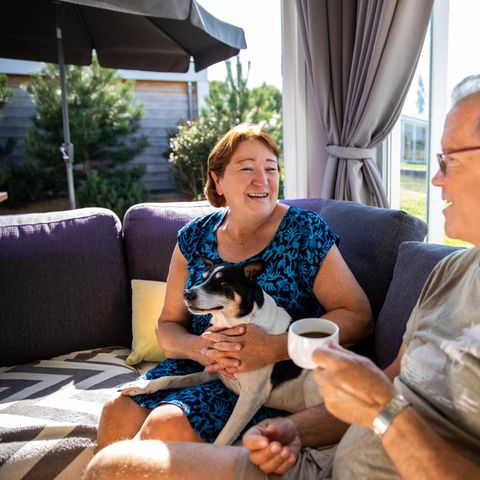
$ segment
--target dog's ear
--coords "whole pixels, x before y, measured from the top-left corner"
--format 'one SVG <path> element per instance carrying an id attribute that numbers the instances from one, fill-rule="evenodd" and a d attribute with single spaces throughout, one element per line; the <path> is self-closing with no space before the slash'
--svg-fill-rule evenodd
<path id="1" fill-rule="evenodd" d="M 210 259 L 206 257 L 201 257 L 202 260 L 207 268 L 208 269 L 210 269 L 215 263 Z"/>
<path id="2" fill-rule="evenodd" d="M 263 271 L 264 267 L 264 262 L 260 260 L 258 260 L 245 265 L 244 268 L 244 273 L 246 278 L 252 281 L 256 279 L 259 274 Z"/>

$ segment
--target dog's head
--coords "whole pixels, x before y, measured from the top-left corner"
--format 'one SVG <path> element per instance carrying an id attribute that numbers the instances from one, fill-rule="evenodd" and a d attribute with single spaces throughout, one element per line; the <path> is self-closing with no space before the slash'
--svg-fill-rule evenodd
<path id="1" fill-rule="evenodd" d="M 221 313 L 223 317 L 232 318 L 239 318 L 251 314 L 256 305 L 260 309 L 264 302 L 263 292 L 256 282 L 256 278 L 262 271 L 264 266 L 262 261 L 255 261 L 244 265 L 228 264 L 214 264 L 209 260 L 203 259 L 208 268 L 203 275 L 204 281 L 200 284 L 184 291 L 185 301 L 190 312 L 196 314 Z"/>

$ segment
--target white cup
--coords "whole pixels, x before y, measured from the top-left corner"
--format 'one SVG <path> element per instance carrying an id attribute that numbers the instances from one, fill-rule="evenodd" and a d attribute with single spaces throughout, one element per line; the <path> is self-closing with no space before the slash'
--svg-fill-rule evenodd
<path id="1" fill-rule="evenodd" d="M 332 340 L 337 344 L 339 340 L 339 327 L 333 322 L 325 319 L 313 318 L 307 318 L 295 321 L 290 326 L 288 332 L 288 354 L 295 364 L 306 369 L 313 369 L 317 367 L 312 358 L 312 354 L 317 347 L 328 344 Z M 318 334 L 323 334 L 324 336 L 318 337 Z M 307 336 L 304 334 L 310 334 Z"/>

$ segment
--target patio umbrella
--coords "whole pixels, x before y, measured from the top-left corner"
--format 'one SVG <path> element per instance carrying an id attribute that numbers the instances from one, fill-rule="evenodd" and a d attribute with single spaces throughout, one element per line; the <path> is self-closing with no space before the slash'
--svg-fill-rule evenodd
<path id="1" fill-rule="evenodd" d="M 2 2 L 0 9 L 0 57 L 59 63 L 62 98 L 62 112 L 64 139 L 61 151 L 66 164 L 70 208 L 75 208 L 75 199 L 72 167 L 74 155 L 69 130 L 65 64 L 90 65 L 92 58 L 92 50 L 96 51 L 99 63 L 102 67 L 165 72 L 187 72 L 192 56 L 197 71 L 238 54 L 240 49 L 246 48 L 243 29 L 221 21 L 210 14 L 194 0 L 11 0 Z"/>

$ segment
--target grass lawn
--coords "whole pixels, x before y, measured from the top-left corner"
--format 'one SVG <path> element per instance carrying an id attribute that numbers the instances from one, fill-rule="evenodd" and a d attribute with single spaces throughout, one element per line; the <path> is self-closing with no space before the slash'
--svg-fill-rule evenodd
<path id="1" fill-rule="evenodd" d="M 421 179 L 402 176 L 401 178 L 400 201 L 400 208 L 410 214 L 426 222 L 427 211 L 426 182 Z M 444 244 L 448 245 L 468 248 L 473 246 L 469 243 L 461 240 L 452 239 L 445 235 L 444 238 Z"/>
<path id="2" fill-rule="evenodd" d="M 426 172 L 427 168 L 426 164 L 418 163 L 419 164 L 411 163 L 402 163 L 401 162 L 400 167 L 402 170 L 409 170 L 422 171 Z"/>

